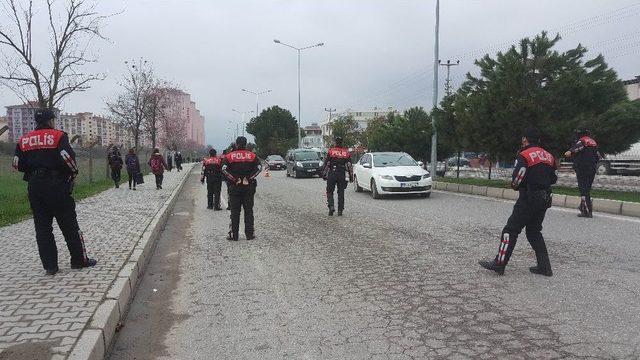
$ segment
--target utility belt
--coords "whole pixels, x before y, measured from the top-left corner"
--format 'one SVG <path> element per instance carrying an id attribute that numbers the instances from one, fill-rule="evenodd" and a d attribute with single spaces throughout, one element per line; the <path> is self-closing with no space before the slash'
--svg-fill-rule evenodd
<path id="1" fill-rule="evenodd" d="M 29 172 L 29 177 L 32 178 L 43 178 L 47 177 L 60 178 L 64 178 L 68 177 L 68 174 L 64 172 L 58 170 L 43 168 L 39 168 Z"/>

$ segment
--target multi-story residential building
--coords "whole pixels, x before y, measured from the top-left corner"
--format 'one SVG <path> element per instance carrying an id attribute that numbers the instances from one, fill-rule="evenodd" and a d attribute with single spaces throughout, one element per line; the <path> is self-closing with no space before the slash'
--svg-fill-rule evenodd
<path id="1" fill-rule="evenodd" d="M 35 129 L 35 125 L 34 116 L 35 112 L 39 107 L 37 102 L 31 102 L 20 105 L 7 106 L 6 109 L 7 126 L 9 127 L 8 134 L 8 142 L 16 142 L 22 135 L 26 134 Z M 54 109 L 55 113 L 59 115 L 59 109 Z"/>
<path id="2" fill-rule="evenodd" d="M 625 86 L 629 99 L 634 100 L 640 99 L 640 76 L 638 76 L 634 79 L 625 81 L 623 83 Z"/>
<path id="3" fill-rule="evenodd" d="M 6 117 L 0 116 L 0 134 L 0 142 L 9 142 L 9 137 L 8 128 L 7 130 L 3 130 L 5 126 L 8 126 L 8 122 Z"/>
<path id="4" fill-rule="evenodd" d="M 167 125 L 171 127 L 170 131 L 177 133 L 182 135 L 180 142 L 186 144 L 194 144 L 200 146 L 205 146 L 204 123 L 204 118 L 196 107 L 196 103 L 191 100 L 191 95 L 178 89 L 166 89 L 168 96 L 167 102 L 171 105 L 167 111 Z M 158 135 L 158 143 L 160 147 L 173 146 L 170 144 L 163 144 L 167 141 L 174 141 L 177 139 L 168 139 L 165 135 L 167 130 L 160 127 Z"/>
<path id="5" fill-rule="evenodd" d="M 359 130 L 365 130 L 371 120 L 381 117 L 386 117 L 390 113 L 397 112 L 394 108 L 390 107 L 386 109 L 381 109 L 375 108 L 372 110 L 358 110 L 348 109 L 341 113 L 337 115 L 333 115 L 330 119 L 328 118 L 326 122 L 322 124 L 321 129 L 324 136 L 332 136 L 331 126 L 331 122 L 341 117 L 351 116 L 355 121 Z"/>

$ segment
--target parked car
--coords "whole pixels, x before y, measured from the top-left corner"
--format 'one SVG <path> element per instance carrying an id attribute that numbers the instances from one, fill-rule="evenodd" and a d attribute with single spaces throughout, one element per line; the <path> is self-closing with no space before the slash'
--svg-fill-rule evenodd
<path id="1" fill-rule="evenodd" d="M 303 177 L 310 177 L 316 175 L 320 175 L 320 170 L 323 164 L 321 160 L 318 152 L 311 149 L 292 149 L 287 152 L 286 161 L 286 175 L 296 178 Z"/>
<path id="2" fill-rule="evenodd" d="M 448 167 L 457 167 L 458 161 L 458 156 L 449 157 L 446 161 Z M 462 167 L 471 165 L 470 164 L 470 160 L 463 155 L 463 156 L 460 157 L 460 166 Z"/>
<path id="3" fill-rule="evenodd" d="M 286 162 L 282 156 L 278 155 L 270 155 L 266 157 L 266 162 L 268 165 L 270 170 L 281 170 L 286 169 Z"/>
<path id="4" fill-rule="evenodd" d="M 354 188 L 356 192 L 361 192 L 365 190 L 371 191 L 372 197 L 377 199 L 385 195 L 402 194 L 416 194 L 426 198 L 430 196 L 432 188 L 432 179 L 430 173 L 426 170 L 408 154 L 401 152 L 374 152 L 370 153 L 365 153 L 359 161 L 354 166 Z"/>

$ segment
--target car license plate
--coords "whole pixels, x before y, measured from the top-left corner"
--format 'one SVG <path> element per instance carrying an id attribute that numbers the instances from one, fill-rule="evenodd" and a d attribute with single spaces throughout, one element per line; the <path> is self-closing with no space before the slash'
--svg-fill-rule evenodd
<path id="1" fill-rule="evenodd" d="M 313 169 L 310 169 L 306 171 L 310 172 L 314 172 L 317 170 Z"/>
<path id="2" fill-rule="evenodd" d="M 401 183 L 401 188 L 409 188 L 418 187 L 419 185 L 419 183 L 415 182 L 412 182 L 408 183 Z"/>

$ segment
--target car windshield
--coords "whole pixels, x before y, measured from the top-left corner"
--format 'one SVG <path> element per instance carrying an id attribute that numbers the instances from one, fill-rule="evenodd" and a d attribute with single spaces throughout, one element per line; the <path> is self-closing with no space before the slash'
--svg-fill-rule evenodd
<path id="1" fill-rule="evenodd" d="M 274 161 L 284 161 L 284 159 L 279 155 L 271 155 L 267 157 L 267 160 Z"/>
<path id="2" fill-rule="evenodd" d="M 303 152 L 296 152 L 294 155 L 295 160 L 298 161 L 310 161 L 319 160 L 318 153 L 313 151 L 305 151 Z"/>
<path id="3" fill-rule="evenodd" d="M 390 153 L 386 154 L 377 154 L 373 156 L 373 162 L 375 167 L 383 167 L 406 166 L 417 166 L 417 164 L 413 158 L 409 155 L 404 153 Z"/>

